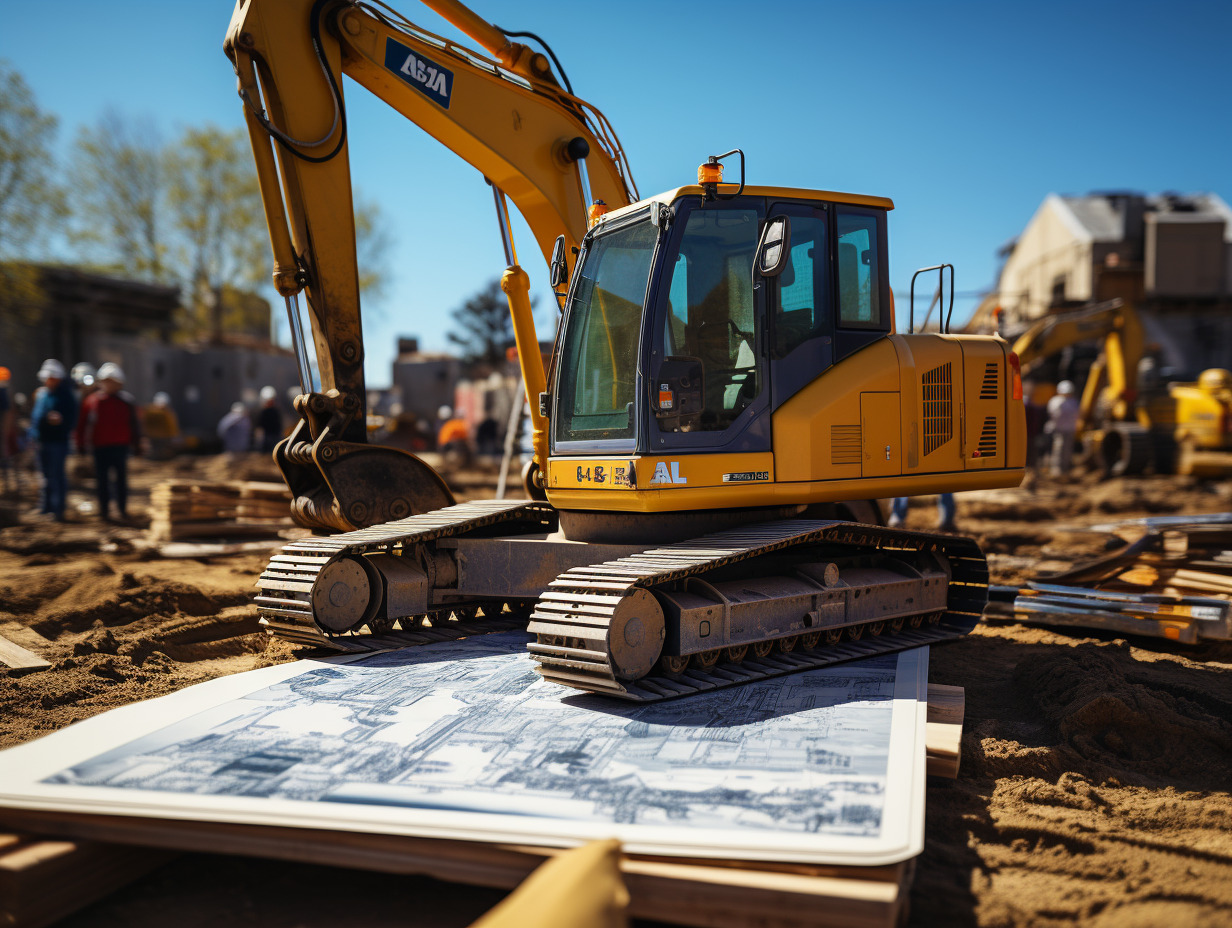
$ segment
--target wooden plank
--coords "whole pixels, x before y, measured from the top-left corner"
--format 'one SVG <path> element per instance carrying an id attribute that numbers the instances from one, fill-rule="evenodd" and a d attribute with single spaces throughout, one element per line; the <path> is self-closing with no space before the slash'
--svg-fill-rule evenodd
<path id="1" fill-rule="evenodd" d="M 653 861 L 624 860 L 621 867 L 630 895 L 630 914 L 635 917 L 713 928 L 892 928 L 904 912 L 907 884 L 907 865 L 897 865 L 896 881 L 884 881 L 702 866 Z"/>
<path id="2" fill-rule="evenodd" d="M 8 639 L 5 635 L 0 635 L 0 662 L 12 670 L 27 672 L 32 672 L 45 669 L 51 666 L 50 662 L 42 657 Z"/>
<path id="3" fill-rule="evenodd" d="M 0 924 L 10 928 L 40 928 L 53 923 L 143 876 L 174 856 L 165 851 L 85 841 L 58 841 L 9 834 L 0 836 Z"/>
<path id="4" fill-rule="evenodd" d="M 965 693 L 962 687 L 929 684 L 925 745 L 926 749 L 926 772 L 931 775 L 953 778 L 957 777 L 961 759 L 961 742 L 965 703 Z"/>
<path id="5" fill-rule="evenodd" d="M 806 926 L 892 928 L 904 911 L 910 863 L 881 867 L 848 867 L 674 858 L 625 857 L 620 867 L 631 892 L 631 915 L 711 928 L 802 928 Z M 289 860 L 399 874 L 421 874 L 452 882 L 512 889 L 558 849 L 283 827 L 242 825 L 0 809 L 0 821 L 55 833 L 144 845 Z"/>

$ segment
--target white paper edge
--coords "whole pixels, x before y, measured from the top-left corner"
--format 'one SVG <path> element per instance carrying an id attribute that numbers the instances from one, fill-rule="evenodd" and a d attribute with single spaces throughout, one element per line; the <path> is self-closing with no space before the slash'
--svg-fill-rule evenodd
<path id="1" fill-rule="evenodd" d="M 465 841 L 571 847 L 594 839 L 618 838 L 628 853 L 701 858 L 755 860 L 832 865 L 876 866 L 897 863 L 918 855 L 923 848 L 928 647 L 899 652 L 891 724 L 893 746 L 889 756 L 880 838 L 826 835 L 827 849 L 817 849 L 818 837 L 792 833 L 707 829 L 696 832 L 696 842 L 680 841 L 680 828 L 392 807 L 338 802 L 198 795 L 134 789 L 43 784 L 41 779 L 171 725 L 178 720 L 318 668 L 371 656 L 367 654 L 281 664 L 207 681 L 158 698 L 113 709 L 23 745 L 0 751 L 0 808 L 6 808 L 373 833 Z M 913 736 L 898 735 L 905 727 Z"/>

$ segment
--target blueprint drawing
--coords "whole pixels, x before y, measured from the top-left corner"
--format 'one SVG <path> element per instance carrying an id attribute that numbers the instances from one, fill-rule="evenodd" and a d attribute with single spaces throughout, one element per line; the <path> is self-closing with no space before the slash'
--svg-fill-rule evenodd
<path id="1" fill-rule="evenodd" d="M 892 711 L 899 654 L 823 668 L 656 704 L 638 705 L 573 692 L 541 680 L 525 652 L 525 633 L 509 633 L 372 655 L 353 662 L 322 665 L 189 716 L 45 777 L 43 784 L 366 805 L 698 829 L 739 829 L 875 837 L 881 829 L 890 777 Z"/>

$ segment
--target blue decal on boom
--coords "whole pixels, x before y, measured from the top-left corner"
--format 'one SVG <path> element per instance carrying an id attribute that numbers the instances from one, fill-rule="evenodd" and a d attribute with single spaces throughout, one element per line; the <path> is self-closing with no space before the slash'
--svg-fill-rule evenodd
<path id="1" fill-rule="evenodd" d="M 453 72 L 415 52 L 391 38 L 387 38 L 384 64 L 388 69 L 407 83 L 444 108 L 449 109 L 454 77 Z"/>

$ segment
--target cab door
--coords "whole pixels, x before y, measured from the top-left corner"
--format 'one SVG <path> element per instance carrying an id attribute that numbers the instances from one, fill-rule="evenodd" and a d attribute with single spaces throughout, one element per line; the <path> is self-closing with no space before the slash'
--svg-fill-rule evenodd
<path id="1" fill-rule="evenodd" d="M 768 217 L 787 216 L 790 222 L 790 241 L 788 262 L 780 274 L 760 282 L 768 290 L 769 318 L 769 351 L 771 370 L 772 409 L 776 409 L 834 364 L 832 296 L 832 273 L 830 251 L 829 207 L 824 204 L 778 203 L 771 208 Z"/>
<path id="2" fill-rule="evenodd" d="M 658 259 L 655 306 L 644 341 L 650 345 L 647 359 L 649 424 L 646 452 L 770 452 L 769 394 L 765 348 L 765 287 L 753 288 L 752 262 L 764 216 L 764 199 L 745 197 L 703 203 L 698 196 L 677 201 L 670 236 Z"/>

